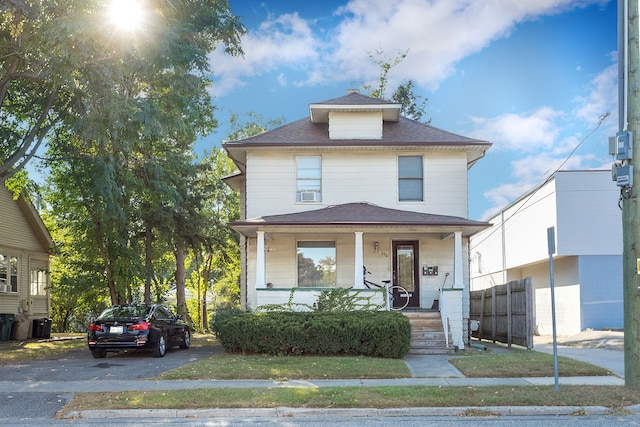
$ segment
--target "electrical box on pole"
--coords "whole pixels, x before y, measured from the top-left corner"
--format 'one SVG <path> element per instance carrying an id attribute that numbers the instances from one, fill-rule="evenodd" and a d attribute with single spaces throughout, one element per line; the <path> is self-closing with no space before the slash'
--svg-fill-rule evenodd
<path id="1" fill-rule="evenodd" d="M 609 153 L 616 158 L 614 159 L 620 161 L 631 160 L 633 157 L 633 134 L 629 131 L 622 131 L 617 133 L 615 137 L 609 138 Z"/>
<path id="2" fill-rule="evenodd" d="M 633 165 L 630 164 L 633 157 L 633 134 L 629 131 L 619 131 L 615 137 L 609 137 L 609 153 L 617 162 L 612 165 L 612 180 L 615 181 L 618 187 L 629 188 L 634 185 L 633 178 Z"/>

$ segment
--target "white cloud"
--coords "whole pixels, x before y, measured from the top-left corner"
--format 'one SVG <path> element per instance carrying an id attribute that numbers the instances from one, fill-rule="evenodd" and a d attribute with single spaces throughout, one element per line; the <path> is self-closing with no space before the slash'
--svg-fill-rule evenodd
<path id="1" fill-rule="evenodd" d="M 491 118 L 471 117 L 472 121 L 475 125 L 475 129 L 470 136 L 491 141 L 494 145 L 493 150 L 515 150 L 529 152 L 552 148 L 556 142 L 560 131 L 556 121 L 563 113 L 548 107 L 543 107 L 529 114 L 516 114 L 510 113 Z"/>
<path id="2" fill-rule="evenodd" d="M 531 114 L 507 114 L 492 118 L 473 118 L 476 128 L 473 134 L 477 136 L 482 135 L 494 143 L 494 147 L 500 150 L 525 151 L 527 155 L 511 161 L 509 183 L 496 186 L 482 194 L 491 205 L 482 216 L 486 218 L 533 188 L 557 170 L 596 169 L 609 168 L 611 163 L 607 158 L 607 136 L 614 134 L 617 128 L 617 64 L 608 67 L 593 77 L 586 89 L 586 95 L 575 99 L 577 105 L 571 115 L 570 121 L 584 126 L 585 132 L 575 132 L 563 127 L 567 115 L 558 113 L 547 107 L 543 107 Z M 580 154 L 585 151 L 580 149 L 584 143 L 592 143 L 596 145 L 595 149 L 589 150 L 592 154 Z M 602 117 L 607 112 L 611 113 L 597 133 L 592 134 Z"/>
<path id="3" fill-rule="evenodd" d="M 272 71 L 277 67 L 303 71 L 306 75 L 305 80 L 298 80 L 295 85 L 312 85 L 345 80 L 368 80 L 377 76 L 379 68 L 368 58 L 367 53 L 382 49 L 386 57 L 393 58 L 401 51 L 409 50 L 409 55 L 398 67 L 392 77 L 399 80 L 411 79 L 424 88 L 435 89 L 446 78 L 455 72 L 456 62 L 481 50 L 495 40 L 508 36 L 517 23 L 595 3 L 604 4 L 608 0 L 496 0 L 492 1 L 410 0 L 351 0 L 336 11 L 335 17 L 337 21 L 334 28 L 326 28 L 314 33 L 314 22 L 304 20 L 297 13 L 269 17 L 258 29 L 247 34 L 243 39 L 244 58 L 232 58 L 220 51 L 215 52 L 211 59 L 218 87 L 216 95 L 232 87 L 225 79 L 232 79 L 232 84 L 242 84 L 242 79 Z"/>
<path id="4" fill-rule="evenodd" d="M 283 15 L 276 17 L 271 17 L 256 30 L 245 35 L 242 40 L 242 47 L 245 55 L 241 57 L 231 57 L 224 53 L 223 49 L 218 49 L 210 56 L 214 77 L 213 95 L 222 95 L 232 91 L 234 87 L 244 85 L 244 79 L 276 70 L 285 67 L 293 69 L 305 69 L 314 65 L 318 60 L 320 52 L 320 43 L 313 34 L 309 22 L 305 21 L 297 13 Z M 278 81 L 281 83 L 286 80 L 284 74 L 279 73 Z"/>
<path id="5" fill-rule="evenodd" d="M 617 63 L 610 66 L 593 78 L 590 82 L 587 95 L 583 97 L 576 98 L 576 101 L 579 105 L 575 112 L 576 117 L 588 123 L 596 123 L 603 114 L 610 113 L 617 115 L 618 68 Z"/>

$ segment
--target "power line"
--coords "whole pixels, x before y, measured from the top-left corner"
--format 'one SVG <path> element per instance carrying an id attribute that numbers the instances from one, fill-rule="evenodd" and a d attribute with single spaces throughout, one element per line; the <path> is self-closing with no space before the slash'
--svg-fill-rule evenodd
<path id="1" fill-rule="evenodd" d="M 527 198 L 523 202 L 514 213 L 507 218 L 504 218 L 501 225 L 504 226 L 508 220 L 512 218 L 522 210 L 533 196 L 537 194 L 538 191 L 552 179 L 555 175 L 571 158 L 582 144 L 597 131 L 604 121 L 610 116 L 610 112 L 606 112 L 600 116 L 596 125 L 572 150 L 566 158 L 544 181 L 534 188 Z M 483 239 L 475 244 L 473 248 L 470 246 L 469 250 L 471 250 L 484 242 L 496 232 L 498 231 L 498 228 L 493 228 Z M 502 211 L 503 212 L 506 210 L 506 206 Z"/>

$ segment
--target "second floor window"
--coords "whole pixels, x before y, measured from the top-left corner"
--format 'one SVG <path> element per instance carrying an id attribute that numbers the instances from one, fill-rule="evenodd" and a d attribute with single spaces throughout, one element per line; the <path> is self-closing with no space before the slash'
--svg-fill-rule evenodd
<path id="1" fill-rule="evenodd" d="M 422 156 L 398 156 L 398 193 L 399 201 L 424 201 L 423 173 L 423 160 Z"/>
<path id="2" fill-rule="evenodd" d="M 321 183 L 321 156 L 298 156 L 296 159 L 296 202 L 322 202 Z"/>

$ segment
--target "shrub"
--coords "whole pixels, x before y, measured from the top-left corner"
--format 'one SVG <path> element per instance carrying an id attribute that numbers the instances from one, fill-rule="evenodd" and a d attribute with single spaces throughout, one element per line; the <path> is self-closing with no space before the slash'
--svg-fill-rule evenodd
<path id="1" fill-rule="evenodd" d="M 227 353 L 253 353 L 275 355 L 359 355 L 389 358 L 403 358 L 409 348 L 411 329 L 409 321 L 402 313 L 382 311 L 328 312 L 295 312 L 223 313 L 213 317 L 211 327 Z"/>

